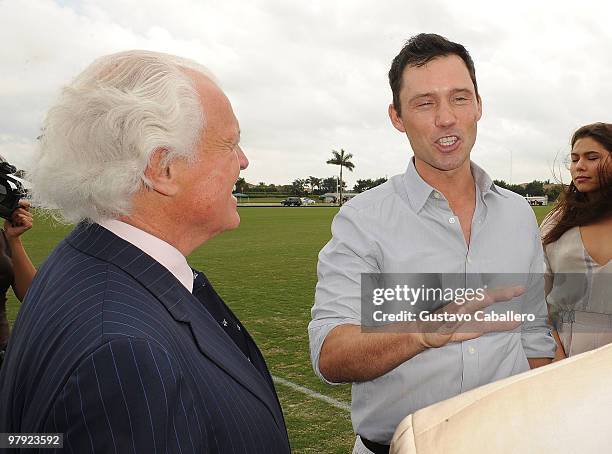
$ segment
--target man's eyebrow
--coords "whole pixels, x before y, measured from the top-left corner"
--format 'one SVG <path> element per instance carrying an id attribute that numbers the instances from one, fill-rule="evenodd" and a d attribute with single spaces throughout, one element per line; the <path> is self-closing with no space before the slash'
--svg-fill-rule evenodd
<path id="1" fill-rule="evenodd" d="M 473 94 L 472 90 L 471 90 L 468 88 L 458 88 L 451 90 L 451 92 L 452 94 L 463 93 Z"/>
<path id="2" fill-rule="evenodd" d="M 432 93 L 424 93 L 420 94 L 417 94 L 412 97 L 409 101 L 410 102 L 412 102 L 420 98 L 432 97 L 435 95 Z"/>
<path id="3" fill-rule="evenodd" d="M 428 92 L 426 93 L 422 93 L 414 95 L 408 102 L 412 102 L 420 98 L 432 97 L 436 97 L 436 93 L 432 92 Z M 473 91 L 471 89 L 467 88 L 457 88 L 450 90 L 451 95 L 452 94 L 462 93 L 466 93 L 472 95 L 473 95 Z"/>

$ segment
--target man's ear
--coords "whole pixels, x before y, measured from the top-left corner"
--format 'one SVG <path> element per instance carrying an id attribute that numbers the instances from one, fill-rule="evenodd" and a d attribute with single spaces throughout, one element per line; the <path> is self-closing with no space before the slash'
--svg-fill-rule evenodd
<path id="1" fill-rule="evenodd" d="M 388 114 L 391 121 L 394 127 L 399 131 L 405 133 L 406 131 L 403 124 L 402 120 L 399 114 L 396 110 L 393 104 L 390 104 L 388 108 Z"/>
<path id="2" fill-rule="evenodd" d="M 165 159 L 168 152 L 166 149 L 157 149 L 152 153 L 145 171 L 145 176 L 148 181 L 151 188 L 155 191 L 166 196 L 174 196 L 178 191 L 179 187 L 177 179 L 178 170 L 174 160 L 169 163 Z"/>

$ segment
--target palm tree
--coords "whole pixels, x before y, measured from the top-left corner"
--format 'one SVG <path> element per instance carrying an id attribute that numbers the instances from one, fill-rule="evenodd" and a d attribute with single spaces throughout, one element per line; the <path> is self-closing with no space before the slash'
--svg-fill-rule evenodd
<path id="1" fill-rule="evenodd" d="M 235 192 L 239 193 L 243 193 L 246 192 L 246 188 L 249 186 L 243 177 L 239 177 L 236 182 L 235 185 Z"/>
<path id="2" fill-rule="evenodd" d="M 310 185 L 311 189 L 311 193 L 315 194 L 315 187 L 318 191 L 319 187 L 320 189 L 321 179 L 313 176 L 309 176 L 306 180 L 306 182 Z"/>
<path id="3" fill-rule="evenodd" d="M 343 167 L 346 167 L 349 171 L 353 171 L 354 165 L 350 160 L 354 156 L 350 153 L 346 153 L 342 148 L 340 151 L 332 150 L 333 157 L 327 161 L 327 164 L 338 165 L 340 166 L 340 175 L 339 194 L 340 198 L 339 201 L 339 205 L 342 205 L 342 194 L 343 178 L 342 180 Z"/>

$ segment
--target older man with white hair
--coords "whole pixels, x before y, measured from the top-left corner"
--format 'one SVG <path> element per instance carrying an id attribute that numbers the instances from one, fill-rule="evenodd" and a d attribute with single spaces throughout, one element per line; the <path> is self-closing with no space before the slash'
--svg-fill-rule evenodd
<path id="1" fill-rule="evenodd" d="M 249 163 L 239 145 L 240 129 L 228 100 L 206 69 L 194 62 L 169 55 L 142 51 L 129 51 L 100 58 L 65 88 L 58 103 L 48 113 L 32 178 L 35 198 L 43 205 L 58 208 L 66 220 L 79 223 L 45 261 L 18 315 L 0 378 L 0 432 L 37 433 L 62 433 L 65 452 L 204 453 L 288 453 L 290 449 L 282 411 L 264 358 L 245 328 L 219 297 L 203 274 L 190 268 L 185 257 L 213 236 L 238 226 L 240 220 L 232 190 L 241 169 Z"/>

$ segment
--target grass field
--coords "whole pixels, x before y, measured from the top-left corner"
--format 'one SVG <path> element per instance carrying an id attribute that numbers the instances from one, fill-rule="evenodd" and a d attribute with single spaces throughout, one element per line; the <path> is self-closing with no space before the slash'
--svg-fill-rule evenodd
<path id="1" fill-rule="evenodd" d="M 307 326 L 313 301 L 316 281 L 316 265 L 318 252 L 331 236 L 330 223 L 338 208 L 331 207 L 314 209 L 240 208 L 242 222 L 240 228 L 213 239 L 191 255 L 188 260 L 193 267 L 204 271 L 223 297 L 251 332 L 262 350 L 274 375 L 288 380 L 344 402 L 350 403 L 350 385 L 330 387 L 320 382 L 311 370 L 308 346 Z M 277 389 L 286 419 L 293 450 L 297 453 L 343 453 L 350 452 L 354 439 L 348 412 L 309 397 L 278 383 Z M 24 235 L 23 241 L 34 263 L 38 266 L 71 227 L 53 225 L 37 215 L 35 228 Z M 9 321 L 13 323 L 19 304 L 11 293 L 8 305 Z M 535 207 L 539 223 L 551 207 Z"/>

